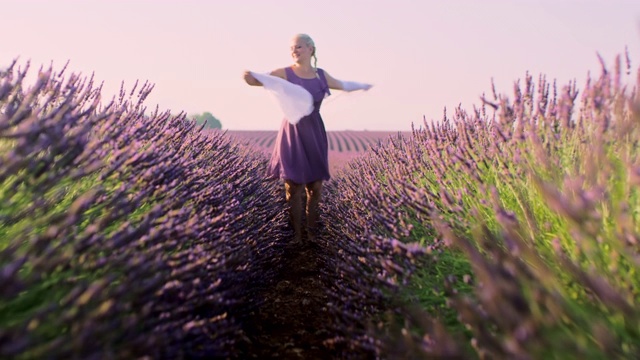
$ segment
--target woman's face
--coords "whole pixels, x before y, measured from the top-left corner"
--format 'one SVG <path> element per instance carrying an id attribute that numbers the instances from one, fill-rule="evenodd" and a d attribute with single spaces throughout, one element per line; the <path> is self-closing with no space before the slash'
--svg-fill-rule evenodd
<path id="1" fill-rule="evenodd" d="M 310 60 L 313 52 L 313 47 L 309 46 L 303 39 L 299 38 L 295 38 L 292 40 L 291 49 L 290 47 L 292 57 L 295 61 L 299 63 L 301 62 Z"/>

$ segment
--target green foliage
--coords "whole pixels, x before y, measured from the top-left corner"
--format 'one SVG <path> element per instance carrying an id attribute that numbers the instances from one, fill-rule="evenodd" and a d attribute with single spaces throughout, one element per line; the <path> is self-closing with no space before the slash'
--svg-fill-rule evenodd
<path id="1" fill-rule="evenodd" d="M 196 121 L 196 123 L 200 126 L 204 125 L 205 123 L 205 128 L 218 129 L 222 129 L 222 125 L 219 119 L 218 119 L 209 112 L 204 112 L 201 114 L 196 114 L 191 117 Z"/>
<path id="2" fill-rule="evenodd" d="M 528 355 L 537 358 L 564 358 L 563 348 L 575 356 L 597 359 L 612 356 L 628 356 L 637 351 L 640 338 L 636 322 L 640 315 L 634 308 L 639 300 L 640 279 L 636 244 L 639 224 L 637 220 L 638 192 L 631 175 L 637 168 L 637 127 L 631 125 L 639 119 L 631 108 L 618 109 L 611 106 L 622 99 L 631 105 L 623 91 L 612 86 L 606 74 L 594 88 L 588 89 L 584 101 L 580 122 L 571 124 L 566 111 L 549 112 L 538 122 L 523 102 L 511 105 L 504 101 L 499 123 L 493 124 L 505 134 L 505 141 L 496 141 L 493 131 L 484 130 L 462 115 L 454 121 L 459 124 L 451 133 L 453 152 L 439 155 L 438 167 L 443 169 L 435 179 L 425 176 L 426 186 L 442 196 L 433 199 L 437 214 L 432 220 L 439 236 L 467 255 L 473 268 L 473 278 L 476 285 L 474 296 L 463 295 L 469 290 L 465 283 L 447 296 L 449 305 L 459 316 L 460 325 L 464 324 L 472 331 L 478 354 L 513 357 Z M 413 287 L 433 316 L 443 315 L 432 306 L 443 294 L 424 292 L 438 277 L 418 276 Z M 574 93 L 567 93 L 559 102 L 561 107 L 569 107 Z M 455 268 L 441 268 L 452 277 L 464 276 L 463 271 Z M 589 103 L 606 94 L 608 98 L 598 108 Z M 460 141 L 461 135 L 472 130 L 473 134 Z M 450 327 L 452 318 L 444 316 L 443 321 Z"/>

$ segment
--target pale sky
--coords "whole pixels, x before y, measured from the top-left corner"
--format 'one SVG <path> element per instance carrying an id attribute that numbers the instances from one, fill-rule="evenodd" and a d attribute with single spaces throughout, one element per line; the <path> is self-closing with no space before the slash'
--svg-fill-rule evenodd
<path id="1" fill-rule="evenodd" d="M 489 94 L 493 77 L 499 93 L 511 94 L 513 83 L 528 71 L 536 76 L 542 73 L 562 84 L 575 78 L 581 88 L 588 71 L 599 75 L 598 51 L 608 64 L 628 46 L 635 78 L 640 58 L 640 0 L 387 0 L 272 0 L 145 0 L 83 0 L 0 0 L 0 69 L 19 56 L 21 64 L 31 59 L 33 70 L 52 61 L 56 70 L 70 59 L 69 69 L 105 82 L 104 95 L 110 99 L 124 81 L 127 89 L 137 80 L 153 82 L 156 86 L 145 104 L 176 113 L 183 110 L 189 113 L 209 111 L 219 118 L 224 128 L 234 130 L 277 130 L 283 117 L 265 89 L 246 85 L 241 77 L 244 70 L 266 72 L 292 64 L 289 49 L 291 37 L 298 33 L 308 33 L 316 42 L 319 66 L 338 79 L 373 83 L 371 91 L 338 95 L 338 90 L 325 100 L 321 111 L 327 130 L 409 130 L 412 123 L 421 127 L 423 116 L 430 120 L 441 119 L 444 106 L 451 114 L 458 103 L 470 110 L 483 92 Z"/>

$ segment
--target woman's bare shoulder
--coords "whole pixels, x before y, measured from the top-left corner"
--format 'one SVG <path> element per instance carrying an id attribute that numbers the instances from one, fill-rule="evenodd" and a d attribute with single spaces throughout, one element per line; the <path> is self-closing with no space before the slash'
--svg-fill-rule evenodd
<path id="1" fill-rule="evenodd" d="M 270 75 L 278 77 L 287 80 L 286 73 L 284 66 L 283 68 L 279 68 L 274 70 L 270 73 Z"/>

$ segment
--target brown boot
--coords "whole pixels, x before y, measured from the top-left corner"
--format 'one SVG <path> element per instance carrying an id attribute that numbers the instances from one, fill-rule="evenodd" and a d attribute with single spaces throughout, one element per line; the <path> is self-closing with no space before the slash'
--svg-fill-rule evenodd
<path id="1" fill-rule="evenodd" d="M 321 199 L 322 191 L 322 180 L 307 184 L 306 183 L 305 189 L 306 187 L 307 201 L 306 207 L 307 223 L 307 232 L 309 241 L 315 241 L 317 236 L 317 232 L 319 216 L 319 203 Z"/>
<path id="2" fill-rule="evenodd" d="M 290 207 L 289 211 L 290 213 L 290 219 L 294 232 L 294 236 L 293 243 L 302 243 L 302 227 L 303 205 L 304 186 L 288 180 L 285 181 L 286 200 Z"/>

